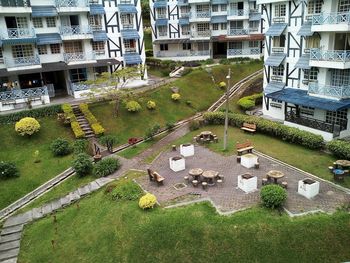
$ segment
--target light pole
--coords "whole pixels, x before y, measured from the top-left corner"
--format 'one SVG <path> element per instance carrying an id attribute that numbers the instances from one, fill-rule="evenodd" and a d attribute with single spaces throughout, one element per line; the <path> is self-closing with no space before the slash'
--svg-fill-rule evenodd
<path id="1" fill-rule="evenodd" d="M 228 119 L 229 101 L 229 96 L 230 80 L 231 70 L 229 67 L 229 72 L 227 76 L 226 77 L 227 81 L 226 92 L 226 102 L 225 119 L 224 136 L 224 145 L 223 150 L 225 151 L 227 148 L 227 137 L 228 123 Z"/>

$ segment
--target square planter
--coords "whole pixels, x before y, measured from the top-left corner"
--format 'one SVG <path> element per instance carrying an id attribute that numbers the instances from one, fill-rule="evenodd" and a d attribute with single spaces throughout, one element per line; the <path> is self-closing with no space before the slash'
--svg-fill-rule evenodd
<path id="1" fill-rule="evenodd" d="M 180 147 L 180 154 L 185 157 L 193 156 L 194 154 L 194 145 L 192 144 L 181 144 Z"/>
<path id="2" fill-rule="evenodd" d="M 320 183 L 319 182 L 312 179 L 306 178 L 308 179 L 300 180 L 298 183 L 298 192 L 299 194 L 304 196 L 309 199 L 317 195 L 319 192 Z"/>
<path id="3" fill-rule="evenodd" d="M 254 165 L 258 163 L 258 157 L 255 155 L 250 153 L 248 154 L 242 155 L 241 158 L 241 165 L 247 168 L 252 168 L 256 166 Z"/>
<path id="4" fill-rule="evenodd" d="M 168 159 L 170 160 L 169 161 L 170 169 L 174 171 L 175 172 L 176 172 L 180 171 L 185 170 L 185 159 L 182 157 L 172 157 Z"/>
<path id="5" fill-rule="evenodd" d="M 238 178 L 238 188 L 242 190 L 246 193 L 249 193 L 257 190 L 257 177 L 250 174 L 246 174 L 242 175 L 239 175 Z"/>

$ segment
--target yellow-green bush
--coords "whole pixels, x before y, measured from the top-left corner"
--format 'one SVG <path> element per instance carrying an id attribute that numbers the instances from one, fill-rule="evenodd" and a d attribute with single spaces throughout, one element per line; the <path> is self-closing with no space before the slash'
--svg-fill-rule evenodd
<path id="1" fill-rule="evenodd" d="M 81 128 L 78 122 L 77 121 L 73 121 L 72 123 L 71 121 L 71 127 L 75 136 L 77 139 L 82 138 L 86 137 L 84 132 Z"/>
<path id="2" fill-rule="evenodd" d="M 98 123 L 94 123 L 91 125 L 92 131 L 93 129 L 94 134 L 100 136 L 98 135 L 103 135 L 105 131 L 105 129 Z"/>
<path id="3" fill-rule="evenodd" d="M 90 125 L 95 135 L 103 135 L 105 131 L 105 130 L 102 126 L 98 121 L 94 115 L 93 115 L 89 109 L 88 104 L 84 103 L 83 103 L 79 105 L 79 107 L 85 118 L 86 118 Z"/>
<path id="4" fill-rule="evenodd" d="M 40 125 L 38 121 L 34 118 L 28 117 L 24 117 L 26 118 L 23 118 L 17 122 L 16 121 L 15 127 L 15 131 L 21 135 L 23 136 L 26 135 L 32 135 L 40 130 Z"/>
<path id="5" fill-rule="evenodd" d="M 180 100 L 181 96 L 179 93 L 175 93 L 171 95 L 172 100 L 176 101 Z"/>
<path id="6" fill-rule="evenodd" d="M 154 207 L 155 206 L 157 201 L 155 195 L 148 193 L 147 194 L 141 197 L 139 201 L 139 206 L 140 208 L 146 210 L 144 209 L 149 209 Z"/>
<path id="7" fill-rule="evenodd" d="M 150 100 L 150 101 L 147 102 L 147 108 L 150 110 L 152 110 L 156 108 L 156 103 L 155 102 Z"/>
<path id="8" fill-rule="evenodd" d="M 218 86 L 220 86 L 218 87 L 222 89 L 226 88 L 226 83 L 222 81 L 223 82 L 220 82 Z"/>
<path id="9" fill-rule="evenodd" d="M 137 112 L 141 110 L 142 109 L 140 104 L 136 101 L 129 101 L 128 103 L 127 101 L 126 108 L 129 112 Z"/>

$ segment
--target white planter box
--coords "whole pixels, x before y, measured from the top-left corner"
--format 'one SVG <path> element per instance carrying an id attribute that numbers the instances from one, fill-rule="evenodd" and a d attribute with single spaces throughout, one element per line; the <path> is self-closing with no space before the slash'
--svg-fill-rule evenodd
<path id="1" fill-rule="evenodd" d="M 194 154 L 194 145 L 192 144 L 181 144 L 180 147 L 180 154 L 185 157 L 193 156 Z"/>
<path id="2" fill-rule="evenodd" d="M 298 183 L 298 192 L 299 194 L 304 196 L 309 199 L 317 195 L 319 192 L 320 183 L 312 179 L 306 178 L 308 179 L 300 180 Z"/>
<path id="3" fill-rule="evenodd" d="M 181 157 L 172 157 L 168 159 L 170 160 L 169 161 L 170 169 L 174 171 L 175 172 L 176 172 L 180 171 L 185 170 L 185 159 Z"/>
<path id="4" fill-rule="evenodd" d="M 246 154 L 242 156 L 241 157 L 241 165 L 247 168 L 253 168 L 258 161 L 258 157 L 256 155 L 249 153 L 251 154 Z"/>
<path id="5" fill-rule="evenodd" d="M 247 178 L 247 179 L 242 176 L 244 175 L 239 175 L 238 178 L 238 188 L 242 190 L 247 193 L 252 192 L 257 190 L 257 177 L 255 176 L 251 176 L 253 177 Z"/>

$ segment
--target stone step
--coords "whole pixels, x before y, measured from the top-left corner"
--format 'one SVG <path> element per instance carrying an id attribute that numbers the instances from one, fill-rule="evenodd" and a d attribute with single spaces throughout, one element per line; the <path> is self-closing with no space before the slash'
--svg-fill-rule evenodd
<path id="1" fill-rule="evenodd" d="M 4 252 L 0 252 L 0 262 L 2 262 L 2 261 L 14 258 L 18 258 L 17 257 L 19 253 L 19 248 L 15 248 L 17 249 L 8 250 Z"/>
<path id="2" fill-rule="evenodd" d="M 18 248 L 20 247 L 20 240 L 16 240 L 14 241 L 7 242 L 3 243 L 0 243 L 0 252 L 2 252 Z"/>
<path id="3" fill-rule="evenodd" d="M 23 225 L 15 225 L 17 226 L 5 227 L 3 228 L 1 232 L 1 237 L 15 233 L 21 232 L 23 229 Z"/>
<path id="4" fill-rule="evenodd" d="M 21 236 L 21 232 L 17 232 L 17 233 L 10 234 L 8 235 L 0 236 L 0 244 L 2 243 L 9 242 L 17 240 L 20 240 Z"/>
<path id="5" fill-rule="evenodd" d="M 93 134 L 88 134 L 90 135 L 85 135 L 85 138 L 91 138 L 96 136 Z"/>
<path id="6" fill-rule="evenodd" d="M 7 227 L 9 227 L 24 224 L 32 220 L 33 219 L 32 212 L 33 211 L 28 211 L 28 212 L 14 216 L 9 217 L 4 224 L 5 229 Z"/>
<path id="7" fill-rule="evenodd" d="M 83 127 L 81 127 L 84 132 L 88 131 L 92 131 L 93 130 L 89 127 L 85 126 Z"/>
<path id="8" fill-rule="evenodd" d="M 1 261 L 1 263 L 17 263 L 17 257 L 9 259 L 8 259 L 4 261 Z"/>
<path id="9" fill-rule="evenodd" d="M 94 134 L 92 130 L 88 130 L 90 131 L 85 131 L 85 135 Z"/>

